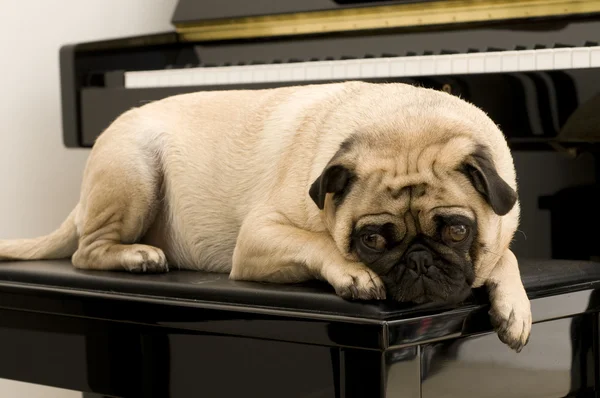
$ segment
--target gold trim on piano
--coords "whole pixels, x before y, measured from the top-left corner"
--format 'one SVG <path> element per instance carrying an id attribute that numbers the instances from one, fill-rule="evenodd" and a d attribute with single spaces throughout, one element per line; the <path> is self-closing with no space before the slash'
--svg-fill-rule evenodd
<path id="1" fill-rule="evenodd" d="M 586 14 L 600 12 L 600 0 L 526 0 L 522 1 L 504 0 L 458 0 L 456 1 L 437 1 L 356 8 L 350 8 L 334 10 L 213 20 L 194 23 L 186 23 L 176 24 L 176 30 L 183 41 L 206 41 L 281 36 L 393 28 L 459 24 L 492 21 Z"/>

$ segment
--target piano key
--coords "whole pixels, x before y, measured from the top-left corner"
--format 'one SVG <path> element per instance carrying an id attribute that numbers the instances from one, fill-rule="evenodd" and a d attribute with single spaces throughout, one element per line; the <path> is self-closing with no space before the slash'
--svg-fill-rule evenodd
<path id="1" fill-rule="evenodd" d="M 502 58 L 499 52 L 491 52 L 485 54 L 484 59 L 485 60 L 484 67 L 484 71 L 488 73 L 493 72 L 498 72 L 502 71 Z"/>
<path id="2" fill-rule="evenodd" d="M 438 58 L 438 56 L 424 56 L 420 58 L 419 66 L 421 75 L 435 75 L 435 69 L 436 61 Z"/>
<path id="3" fill-rule="evenodd" d="M 519 68 L 519 51 L 508 51 L 501 53 L 501 70 L 509 72 L 512 71 L 517 71 Z"/>
<path id="4" fill-rule="evenodd" d="M 392 72 L 391 71 L 391 61 L 387 59 L 383 59 L 379 62 L 376 62 L 376 67 L 375 76 L 378 77 L 389 77 Z M 403 75 L 404 71 L 403 67 L 403 63 L 401 63 L 401 70 L 394 70 L 394 76 L 399 77 Z"/>
<path id="5" fill-rule="evenodd" d="M 590 48 L 580 48 L 572 50 L 572 68 L 586 68 L 590 67 Z"/>
<path id="6" fill-rule="evenodd" d="M 378 61 L 369 59 L 367 60 L 361 60 L 359 64 L 360 66 L 360 76 L 364 78 L 371 78 L 376 77 L 376 66 L 377 62 Z"/>
<path id="7" fill-rule="evenodd" d="M 320 62 L 319 71 L 319 79 L 322 80 L 328 80 L 332 78 L 332 63 L 329 61 L 325 62 Z"/>
<path id="8" fill-rule="evenodd" d="M 421 57 L 417 56 L 406 57 L 405 70 L 405 75 L 408 76 L 417 76 L 421 74 L 420 63 L 420 61 Z"/>
<path id="9" fill-rule="evenodd" d="M 266 68 L 266 81 L 271 82 L 275 82 L 280 81 L 279 74 L 279 68 L 273 66 L 269 66 L 271 67 Z"/>
<path id="10" fill-rule="evenodd" d="M 468 56 L 464 55 L 459 55 L 452 57 L 451 64 L 452 73 L 455 74 L 468 74 Z"/>
<path id="11" fill-rule="evenodd" d="M 346 62 L 345 78 L 348 79 L 355 79 L 360 77 L 360 63 L 356 60 L 350 60 Z"/>
<path id="12" fill-rule="evenodd" d="M 242 67 L 244 68 L 241 73 L 241 78 L 240 83 L 248 83 L 252 82 L 253 76 L 253 71 L 252 67 L 247 67 Z"/>
<path id="13" fill-rule="evenodd" d="M 238 66 L 231 66 L 233 67 L 228 67 L 228 82 L 240 82 L 242 78 L 241 73 L 241 68 Z"/>
<path id="14" fill-rule="evenodd" d="M 473 53 L 468 56 L 468 72 L 471 73 L 483 73 L 485 70 L 485 56 L 487 56 L 483 53 Z"/>
<path id="15" fill-rule="evenodd" d="M 554 50 L 553 58 L 554 68 L 557 69 L 567 69 L 571 68 L 572 62 L 572 48 L 559 48 Z"/>
<path id="16" fill-rule="evenodd" d="M 441 55 L 436 57 L 435 62 L 435 74 L 438 75 L 451 74 L 452 72 L 452 56 L 448 54 L 444 54 L 446 55 Z"/>
<path id="17" fill-rule="evenodd" d="M 217 84 L 224 84 L 228 82 L 227 69 L 227 67 L 220 67 L 222 68 L 217 68 L 215 75 L 215 79 Z"/>
<path id="18" fill-rule="evenodd" d="M 305 74 L 306 72 L 304 63 L 298 63 L 297 65 L 296 63 L 292 69 L 292 81 L 304 81 L 305 79 Z"/>
<path id="19" fill-rule="evenodd" d="M 536 50 L 536 70 L 550 70 L 554 69 L 554 58 L 553 54 L 554 50 L 549 49 Z"/>
<path id="20" fill-rule="evenodd" d="M 406 68 L 406 64 L 405 57 L 396 57 L 389 60 L 389 76 L 391 76 L 400 77 L 405 76 L 406 72 L 405 70 Z"/>
<path id="21" fill-rule="evenodd" d="M 535 50 L 526 50 L 522 51 L 519 51 L 518 58 L 518 66 L 517 71 L 532 71 L 536 69 L 536 59 Z"/>
<path id="22" fill-rule="evenodd" d="M 345 61 L 337 61 L 339 62 L 335 62 L 332 68 L 332 77 L 335 79 L 344 79 L 346 76 L 346 68 Z"/>
<path id="23" fill-rule="evenodd" d="M 570 47 L 559 46 L 555 48 L 545 48 L 534 50 L 521 50 L 457 53 L 438 55 L 400 56 L 393 57 L 301 62 L 228 66 L 194 67 L 148 71 L 125 72 L 125 87 L 130 88 L 217 85 L 286 81 L 291 82 L 333 80 L 347 80 L 365 78 L 460 74 L 509 72 L 600 67 L 600 46 Z"/>
<path id="24" fill-rule="evenodd" d="M 319 74 L 320 74 L 318 62 L 309 62 L 307 63 L 306 64 L 306 75 L 305 73 L 306 80 L 310 81 L 314 81 L 319 80 Z"/>
<path id="25" fill-rule="evenodd" d="M 599 67 L 600 65 L 600 47 L 594 47 L 590 48 L 590 67 Z"/>
<path id="26" fill-rule="evenodd" d="M 289 81 L 293 81 L 292 68 L 291 66 L 286 64 L 287 65 L 282 65 L 279 69 L 279 81 L 283 81 L 287 82 Z"/>

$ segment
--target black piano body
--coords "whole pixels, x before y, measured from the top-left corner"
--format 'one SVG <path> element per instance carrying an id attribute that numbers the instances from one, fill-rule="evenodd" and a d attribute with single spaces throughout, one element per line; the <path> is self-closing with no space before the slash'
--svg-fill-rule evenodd
<path id="1" fill-rule="evenodd" d="M 357 79 L 375 82 L 403 82 L 444 90 L 465 99 L 484 109 L 502 128 L 513 151 L 520 182 L 522 221 L 513 248 L 520 260 L 523 278 L 532 302 L 534 324 L 531 341 L 520 355 L 501 344 L 489 325 L 485 293 L 477 290 L 466 304 L 445 308 L 408 307 L 390 303 L 349 303 L 337 298 L 329 288 L 319 283 L 288 286 L 231 282 L 225 276 L 175 271 L 166 275 L 138 276 L 77 271 L 64 262 L 10 264 L 0 268 L 0 342 L 5 361 L 0 361 L 0 376 L 109 396 L 178 397 L 198 396 L 303 397 L 567 397 L 600 396 L 599 312 L 598 287 L 600 248 L 598 230 L 583 231 L 583 219 L 592 226 L 600 224 L 596 176 L 600 82 L 600 1 L 381 1 L 325 0 L 236 3 L 215 0 L 202 2 L 180 1 L 173 17 L 174 32 L 63 46 L 60 52 L 63 135 L 66 147 L 91 147 L 97 137 L 122 111 L 169 96 L 199 90 L 252 89 Z"/>

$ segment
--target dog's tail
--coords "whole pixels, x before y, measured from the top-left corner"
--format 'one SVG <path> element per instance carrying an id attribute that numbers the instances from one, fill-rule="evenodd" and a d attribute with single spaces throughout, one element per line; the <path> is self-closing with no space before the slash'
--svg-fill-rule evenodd
<path id="1" fill-rule="evenodd" d="M 19 260 L 34 260 L 70 258 L 75 252 L 78 245 L 78 235 L 75 223 L 75 217 L 78 209 L 78 205 L 60 226 L 57 230 L 47 235 L 30 239 L 0 240 L 0 261 Z"/>

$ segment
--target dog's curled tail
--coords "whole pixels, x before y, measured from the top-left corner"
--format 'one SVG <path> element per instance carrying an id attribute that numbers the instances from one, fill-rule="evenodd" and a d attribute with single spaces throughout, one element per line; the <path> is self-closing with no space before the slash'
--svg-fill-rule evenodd
<path id="1" fill-rule="evenodd" d="M 30 239 L 0 240 L 0 261 L 21 260 L 36 260 L 55 259 L 70 258 L 75 252 L 78 245 L 78 235 L 75 223 L 75 218 L 77 211 L 78 205 L 69 215 L 59 228 L 47 235 Z"/>

